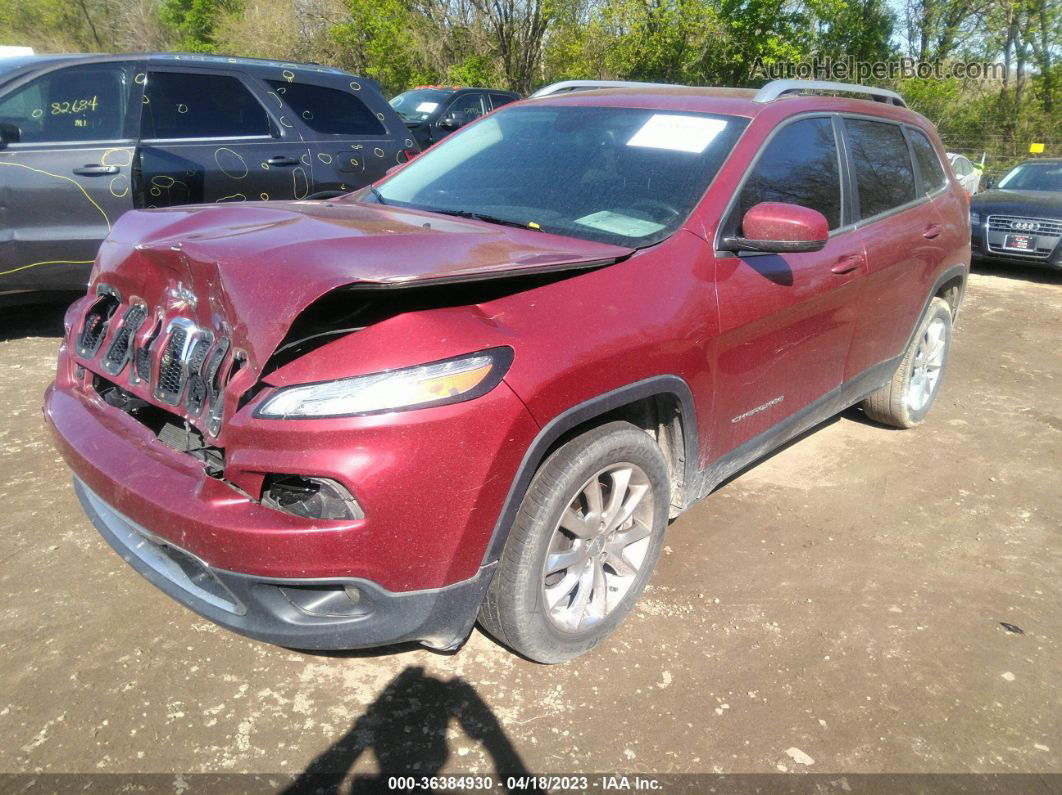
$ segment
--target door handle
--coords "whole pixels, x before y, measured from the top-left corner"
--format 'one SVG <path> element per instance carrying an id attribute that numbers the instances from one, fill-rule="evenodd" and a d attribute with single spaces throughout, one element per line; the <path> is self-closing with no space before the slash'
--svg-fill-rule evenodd
<path id="1" fill-rule="evenodd" d="M 860 267 L 863 261 L 862 254 L 850 254 L 840 257 L 838 260 L 831 268 L 831 272 L 838 274 L 843 274 L 848 273 Z"/>
<path id="2" fill-rule="evenodd" d="M 272 166 L 286 167 L 298 165 L 299 161 L 295 158 L 277 155 L 270 158 L 266 161 L 267 165 Z"/>
<path id="3" fill-rule="evenodd" d="M 111 165 L 87 164 L 81 167 L 73 169 L 73 173 L 77 175 L 88 176 L 98 176 L 103 175 L 118 174 L 120 170 L 118 166 Z"/>
<path id="4" fill-rule="evenodd" d="M 937 237 L 942 233 L 942 227 L 938 224 L 929 224 L 923 232 L 923 237 L 927 239 L 933 239 Z"/>

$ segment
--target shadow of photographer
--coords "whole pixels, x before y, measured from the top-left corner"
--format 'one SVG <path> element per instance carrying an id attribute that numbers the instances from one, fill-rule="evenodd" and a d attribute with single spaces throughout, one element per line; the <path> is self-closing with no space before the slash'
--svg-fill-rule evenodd
<path id="1" fill-rule="evenodd" d="M 393 679 L 348 731 L 315 759 L 283 792 L 287 794 L 302 793 L 393 792 L 388 781 L 394 777 L 412 778 L 414 782 L 439 775 L 451 756 L 446 734 L 454 718 L 468 736 L 482 745 L 492 760 L 495 782 L 508 792 L 507 778 L 531 775 L 493 712 L 469 683 L 459 677 L 445 681 L 426 675 L 422 667 L 412 665 Z M 378 775 L 350 775 L 361 755 L 371 750 L 375 756 L 380 770 Z M 522 792 L 542 792 L 538 789 L 521 789 Z"/>

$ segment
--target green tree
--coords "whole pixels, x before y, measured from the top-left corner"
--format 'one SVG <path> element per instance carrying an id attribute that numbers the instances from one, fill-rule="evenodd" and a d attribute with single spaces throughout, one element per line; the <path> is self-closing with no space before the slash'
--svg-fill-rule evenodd
<path id="1" fill-rule="evenodd" d="M 437 82 L 441 75 L 426 63 L 425 53 L 420 48 L 423 19 L 402 0 L 348 0 L 349 19 L 331 28 L 329 36 L 338 49 L 341 65 L 355 72 L 378 80 L 388 94 L 396 93 L 411 85 Z"/>
<path id="2" fill-rule="evenodd" d="M 231 14 L 241 9 L 241 0 L 163 0 L 160 11 L 160 18 L 176 32 L 180 49 L 190 52 L 212 53 L 216 51 L 215 32 L 219 22 L 225 14 Z"/>
<path id="3" fill-rule="evenodd" d="M 814 37 L 811 46 L 817 56 L 835 59 L 849 57 L 862 62 L 886 61 L 896 53 L 891 42 L 896 21 L 895 14 L 883 0 L 809 0 L 808 12 L 815 23 Z"/>
<path id="4" fill-rule="evenodd" d="M 812 20 L 804 7 L 794 5 L 783 0 L 720 0 L 718 14 L 721 24 L 720 30 L 706 40 L 702 59 L 701 72 L 707 84 L 734 86 L 748 85 L 752 80 L 752 67 L 758 60 L 765 65 L 799 61 L 810 53 L 813 39 Z"/>

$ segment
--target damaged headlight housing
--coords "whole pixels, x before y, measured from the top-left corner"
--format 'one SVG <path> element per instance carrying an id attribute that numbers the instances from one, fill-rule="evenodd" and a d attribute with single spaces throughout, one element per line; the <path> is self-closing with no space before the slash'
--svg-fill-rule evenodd
<path id="1" fill-rule="evenodd" d="M 255 416 L 266 418 L 315 418 L 353 416 L 442 405 L 470 400 L 487 393 L 501 382 L 512 360 L 512 349 L 500 347 L 428 364 L 339 380 L 280 388 L 256 410 Z"/>

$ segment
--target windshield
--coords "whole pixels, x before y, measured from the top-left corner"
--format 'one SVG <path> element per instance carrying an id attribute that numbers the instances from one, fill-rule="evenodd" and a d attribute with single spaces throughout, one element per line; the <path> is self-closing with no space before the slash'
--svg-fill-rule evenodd
<path id="1" fill-rule="evenodd" d="M 664 240 L 684 222 L 698 202 L 748 121 L 740 118 L 628 108 L 571 106 L 525 106 L 503 109 L 436 145 L 384 182 L 372 196 L 386 203 L 446 213 L 487 216 L 483 219 L 628 247 L 642 247 Z"/>
<path id="2" fill-rule="evenodd" d="M 391 105 L 403 120 L 414 121 L 422 121 L 426 120 L 439 109 L 451 92 L 433 89 L 419 89 L 405 92 L 396 96 L 389 101 Z"/>
<path id="3" fill-rule="evenodd" d="M 1062 163 L 1024 163 L 1014 168 L 1000 180 L 998 187 L 1002 189 L 1062 192 Z"/>

